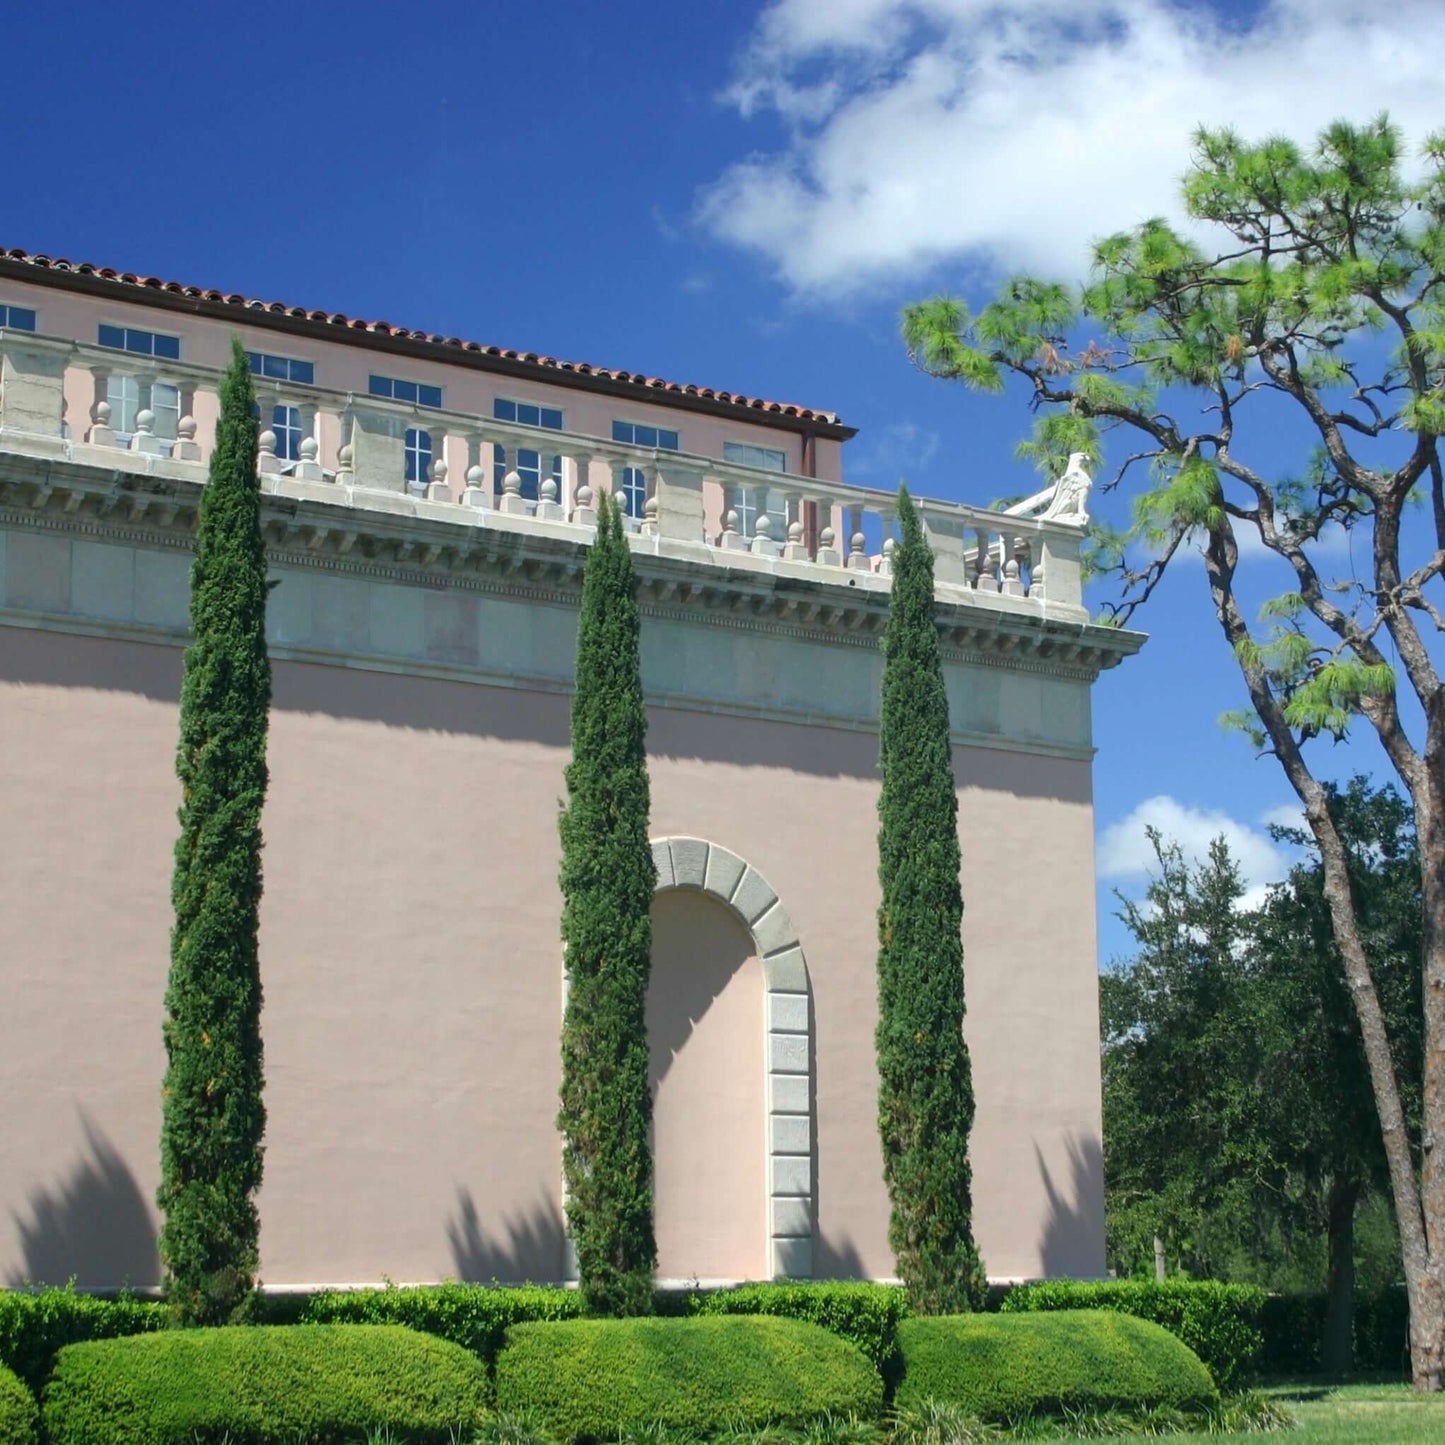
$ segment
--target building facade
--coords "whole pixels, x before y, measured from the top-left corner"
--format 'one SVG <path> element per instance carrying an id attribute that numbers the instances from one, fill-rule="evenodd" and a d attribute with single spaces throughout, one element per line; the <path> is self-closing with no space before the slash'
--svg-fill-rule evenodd
<path id="1" fill-rule="evenodd" d="M 655 1088 L 659 1276 L 675 1280 L 891 1276 L 873 1068 L 878 688 L 894 496 L 843 482 L 845 426 L 831 414 L 0 251 L 0 760 L 7 867 L 0 881 L 0 1280 L 154 1285 L 162 1031 L 178 789 L 174 761 L 192 535 L 232 336 L 249 351 L 260 403 L 274 685 L 261 941 L 267 1118 L 261 1277 L 270 1288 L 442 1279 L 557 1280 L 567 1276 L 556 1117 L 562 984 L 557 832 L 581 571 L 600 490 L 624 502 L 640 581 L 658 891 L 648 1020 Z M 1089 688 L 1142 639 L 1090 624 L 1080 598 L 1078 516 L 1012 515 L 927 500 L 960 800 L 968 1025 L 978 1106 L 973 1142 L 977 1236 L 993 1279 L 1102 1273 L 1103 1238 Z"/>

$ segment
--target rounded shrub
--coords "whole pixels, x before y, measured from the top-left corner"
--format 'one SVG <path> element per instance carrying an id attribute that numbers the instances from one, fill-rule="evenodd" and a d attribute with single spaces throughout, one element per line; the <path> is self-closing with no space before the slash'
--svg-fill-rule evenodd
<path id="1" fill-rule="evenodd" d="M 0 1445 L 35 1445 L 38 1414 L 34 1399 L 21 1381 L 12 1371 L 0 1364 Z"/>
<path id="2" fill-rule="evenodd" d="M 614 1439 L 631 1427 L 649 1425 L 705 1434 L 724 1426 L 740 1428 L 800 1424 L 827 1414 L 873 1417 L 882 1405 L 882 1378 L 859 1350 L 814 1324 L 779 1317 L 716 1316 L 664 1319 L 584 1320 L 520 1325 L 511 1329 L 496 1365 L 497 1409 L 509 1413 L 532 1412 L 557 1434 L 570 1440 Z"/>
<path id="3" fill-rule="evenodd" d="M 324 1442 L 360 1437 L 367 1430 L 387 1428 L 395 1441 L 416 1445 L 439 1444 L 480 1424 L 487 1416 L 488 1380 L 483 1362 L 460 1347 L 400 1326 L 292 1325 L 180 1330 L 69 1346 L 61 1350 L 44 1396 L 43 1421 L 51 1445 L 266 1445 L 280 1438 Z"/>
<path id="4" fill-rule="evenodd" d="M 1195 1354 L 1161 1326 L 1113 1312 L 1082 1310 L 1062 1312 L 947 1316 L 904 1320 L 897 1330 L 904 1371 L 894 1401 L 900 1409 L 913 1409 L 931 1400 L 955 1404 L 976 1415 L 991 1419 L 1061 1412 L 1066 1409 L 1130 1409 L 1162 1405 L 1185 1410 L 1205 1407 L 1218 1396 L 1208 1371 Z"/>

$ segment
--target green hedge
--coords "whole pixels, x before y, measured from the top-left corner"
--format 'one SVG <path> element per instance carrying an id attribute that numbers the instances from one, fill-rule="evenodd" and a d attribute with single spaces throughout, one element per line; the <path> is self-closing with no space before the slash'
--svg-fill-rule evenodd
<path id="1" fill-rule="evenodd" d="M 1067 1409 L 1132 1409 L 1161 1405 L 1182 1409 L 1202 1408 L 1218 1397 L 1212 1379 L 1197 1356 L 1161 1326 L 1118 1313 L 1094 1309 L 1051 1313 L 980 1314 L 908 1319 L 899 1326 L 898 1340 L 903 1359 L 903 1376 L 894 1399 L 898 1409 L 915 1409 L 930 1401 L 944 1401 L 991 1420 L 1057 1412 Z"/>
<path id="2" fill-rule="evenodd" d="M 1259 1368 L 1272 1374 L 1308 1374 L 1321 1370 L 1323 1334 L 1328 1300 L 1322 1292 L 1270 1295 L 1265 1302 L 1262 1317 L 1264 1344 Z M 1408 1304 L 1403 1286 L 1393 1286 L 1381 1292 L 1357 1293 L 1355 1300 L 1353 1342 L 1355 1370 L 1409 1373 Z"/>
<path id="3" fill-rule="evenodd" d="M 0 1445 L 35 1445 L 38 1415 L 34 1398 L 17 1376 L 10 1370 L 0 1365 Z"/>
<path id="4" fill-rule="evenodd" d="M 826 1414 L 872 1417 L 881 1409 L 883 1390 L 880 1375 L 858 1350 L 816 1325 L 775 1317 L 713 1316 L 675 1319 L 584 1320 L 515 1326 L 496 1362 L 496 1399 L 499 1412 L 536 1414 L 551 1430 L 567 1439 L 612 1439 L 633 1426 L 667 1427 L 705 1435 L 725 1425 L 740 1428 L 799 1424 Z"/>
<path id="5" fill-rule="evenodd" d="M 61 1351 L 44 1396 L 43 1421 L 51 1445 L 270 1445 L 277 1439 L 303 1439 L 313 1445 L 355 1439 L 366 1429 L 388 1427 L 398 1442 L 447 1442 L 457 1428 L 472 1429 L 487 1417 L 487 1367 L 462 1348 L 398 1326 L 292 1325 L 183 1330 L 68 1346 Z"/>
<path id="6" fill-rule="evenodd" d="M 0 1363 L 14 1371 L 38 1398 L 59 1350 L 68 1344 L 133 1335 L 165 1328 L 170 1321 L 169 1310 L 163 1304 L 138 1301 L 129 1297 L 107 1298 L 79 1295 L 74 1290 L 57 1288 L 34 1292 L 0 1291 Z"/>
<path id="7" fill-rule="evenodd" d="M 322 1293 L 308 1298 L 299 1317 L 307 1323 L 397 1324 L 431 1334 L 472 1351 L 491 1365 L 509 1327 L 515 1324 L 578 1318 L 585 1312 L 582 1298 L 576 1290 L 536 1286 L 504 1287 L 455 1284 Z"/>
<path id="8" fill-rule="evenodd" d="M 900 1287 L 854 1282 L 829 1283 L 763 1283 L 712 1291 L 695 1291 L 676 1296 L 659 1296 L 659 1314 L 714 1315 L 765 1315 L 797 1319 L 816 1324 L 855 1345 L 886 1375 L 897 1361 L 896 1330 L 909 1311 L 905 1293 Z"/>
<path id="9" fill-rule="evenodd" d="M 1265 1340 L 1260 1325 L 1266 1297 L 1264 1291 L 1254 1286 L 1207 1281 L 1169 1280 L 1160 1282 L 1135 1280 L 1085 1281 L 1057 1280 L 1022 1286 L 1008 1293 L 1001 1306 L 1001 1313 L 1087 1309 L 1109 1310 L 1153 1322 L 1167 1329 L 1203 1360 L 1220 1389 L 1235 1387 L 1253 1369 Z"/>

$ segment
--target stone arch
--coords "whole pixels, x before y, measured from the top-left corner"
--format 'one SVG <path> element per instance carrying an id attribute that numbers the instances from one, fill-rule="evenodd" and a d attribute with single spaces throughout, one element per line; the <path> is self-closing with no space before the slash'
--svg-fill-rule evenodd
<path id="1" fill-rule="evenodd" d="M 772 1278 L 811 1278 L 814 1205 L 813 1138 L 814 1054 L 809 976 L 805 956 L 791 917 L 766 879 L 743 859 L 720 845 L 693 837 L 668 837 L 652 841 L 658 892 L 673 888 L 698 890 L 725 904 L 742 922 L 754 941 L 762 967 L 765 998 L 765 1092 L 768 1207 L 768 1256 Z"/>

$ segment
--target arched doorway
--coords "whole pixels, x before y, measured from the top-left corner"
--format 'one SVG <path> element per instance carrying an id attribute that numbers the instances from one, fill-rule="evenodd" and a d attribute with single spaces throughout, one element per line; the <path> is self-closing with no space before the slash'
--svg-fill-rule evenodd
<path id="1" fill-rule="evenodd" d="M 659 891 L 654 903 L 653 981 L 649 991 L 648 1026 L 652 1052 L 660 1278 L 811 1277 L 814 1218 L 814 1107 L 812 1017 L 807 964 L 789 914 L 763 875 L 727 849 L 702 839 L 676 837 L 653 841 Z M 717 1180 L 718 1198 L 708 1195 L 708 1180 Z"/>

